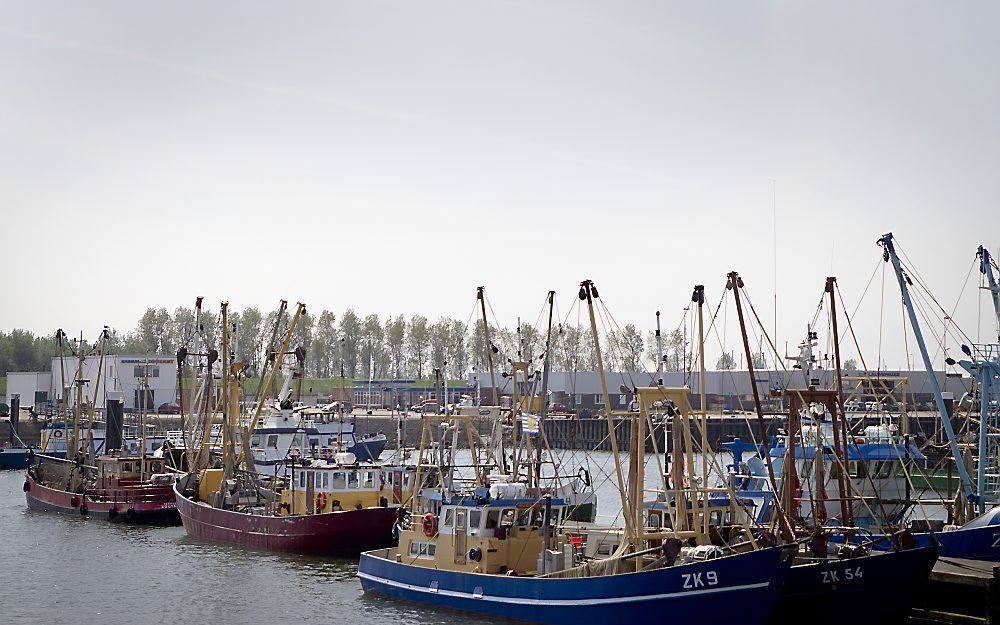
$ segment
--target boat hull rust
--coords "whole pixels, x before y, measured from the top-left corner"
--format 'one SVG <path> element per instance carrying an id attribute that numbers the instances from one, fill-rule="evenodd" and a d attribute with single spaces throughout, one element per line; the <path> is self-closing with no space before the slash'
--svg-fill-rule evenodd
<path id="1" fill-rule="evenodd" d="M 769 614 L 789 570 L 789 554 L 786 548 L 777 547 L 750 553 L 647 571 L 606 576 L 577 578 L 544 578 L 507 576 L 451 571 L 409 565 L 390 559 L 390 548 L 362 554 L 358 572 L 364 592 L 444 608 L 553 625 L 576 625 L 590 623 L 634 625 L 653 616 L 660 625 L 685 624 L 704 620 L 710 614 L 712 622 L 748 625 L 763 623 Z"/>
<path id="2" fill-rule="evenodd" d="M 805 619 L 814 625 L 842 625 L 846 623 L 905 623 L 912 608 L 918 601 L 927 585 L 930 573 L 941 551 L 939 546 L 933 545 L 900 551 L 874 552 L 866 556 L 793 566 L 787 577 L 770 621 L 776 625 Z"/>
<path id="3" fill-rule="evenodd" d="M 125 522 L 164 525 L 180 525 L 180 520 L 175 502 L 171 499 L 163 496 L 170 493 L 169 487 L 149 487 L 141 489 L 129 489 L 120 496 L 109 499 L 55 489 L 40 484 L 27 474 L 25 480 L 26 489 L 25 494 L 28 508 L 32 510 L 73 514 L 83 517 L 93 517 Z"/>
<path id="4" fill-rule="evenodd" d="M 396 518 L 396 507 L 377 507 L 310 515 L 280 516 L 255 515 L 214 508 L 204 503 L 194 501 L 184 496 L 175 484 L 174 493 L 178 510 L 185 530 L 191 536 L 208 541 L 233 544 L 248 548 L 280 552 L 347 557 L 357 555 L 363 551 L 385 547 L 392 544 L 392 528 Z"/>

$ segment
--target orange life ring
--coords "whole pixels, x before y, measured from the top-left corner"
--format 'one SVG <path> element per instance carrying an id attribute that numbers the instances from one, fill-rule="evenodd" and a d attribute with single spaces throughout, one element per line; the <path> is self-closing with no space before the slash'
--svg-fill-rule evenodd
<path id="1" fill-rule="evenodd" d="M 318 492 L 315 497 L 316 501 L 316 509 L 321 512 L 326 510 L 327 502 L 328 500 L 326 492 Z"/>
<path id="2" fill-rule="evenodd" d="M 289 450 L 288 454 L 291 458 L 296 459 L 300 457 L 301 456 L 301 452 L 298 448 L 294 448 Z"/>
<path id="3" fill-rule="evenodd" d="M 326 447 L 322 447 L 321 454 L 322 458 L 326 459 L 330 459 L 331 458 L 333 454 L 332 450 Z"/>
<path id="4" fill-rule="evenodd" d="M 438 525 L 438 520 L 436 516 L 431 513 L 428 513 L 423 516 L 422 523 L 422 528 L 425 536 L 430 537 L 437 535 Z"/>

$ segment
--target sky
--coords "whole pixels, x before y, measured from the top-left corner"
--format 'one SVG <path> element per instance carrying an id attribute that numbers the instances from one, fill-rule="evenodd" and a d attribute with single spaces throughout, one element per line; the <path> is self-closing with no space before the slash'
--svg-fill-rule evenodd
<path id="1" fill-rule="evenodd" d="M 49 333 L 60 327 L 95 335 L 103 324 L 129 330 L 147 307 L 190 306 L 196 297 L 271 310 L 281 298 L 337 312 L 469 317 L 478 285 L 485 285 L 498 322 L 534 321 L 548 289 L 556 289 L 561 313 L 571 318 L 579 280 L 592 278 L 618 323 L 652 328 L 659 309 L 666 329 L 678 326 L 694 284 L 703 284 L 714 309 L 730 270 L 741 273 L 766 326 L 773 327 L 776 292 L 778 349 L 801 340 L 829 274 L 837 276 L 867 360 L 903 367 L 914 346 L 903 342 L 898 288 L 880 264 L 879 236 L 890 230 L 929 287 L 970 337 L 988 339 L 992 311 L 969 272 L 977 245 L 1000 246 L 1000 40 L 995 35 L 1000 9 L 996 2 L 530 2 L 477 0 L 412 2 L 3 2 L 0 6 L 0 204 L 5 264 L 0 326 Z M 726 331 L 714 350 L 740 348 L 732 318 L 720 320 Z"/>

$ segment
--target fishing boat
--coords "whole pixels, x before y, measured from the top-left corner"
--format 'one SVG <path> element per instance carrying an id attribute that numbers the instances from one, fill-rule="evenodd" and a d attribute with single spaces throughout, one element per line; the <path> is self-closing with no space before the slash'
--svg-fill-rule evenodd
<path id="1" fill-rule="evenodd" d="M 178 518 L 172 489 L 173 475 L 167 472 L 163 459 L 148 456 L 145 452 L 145 440 L 140 441 L 139 453 L 134 453 L 123 446 L 123 405 L 119 391 L 108 392 L 108 421 L 114 425 L 107 431 L 104 442 L 108 449 L 99 454 L 94 435 L 96 397 L 89 398 L 89 411 L 84 412 L 84 389 L 88 382 L 82 378 L 83 351 L 77 353 L 78 365 L 74 383 L 76 390 L 76 405 L 72 429 L 64 422 L 62 429 L 52 428 L 52 432 L 60 432 L 65 443 L 66 459 L 28 451 L 28 465 L 23 486 L 28 508 L 35 510 L 71 513 L 133 523 L 177 524 Z M 95 394 L 100 385 L 109 334 L 105 328 L 100 340 L 100 357 Z M 68 414 L 68 398 L 64 398 L 65 410 Z M 145 432 L 145 418 L 140 426 Z"/>
<path id="2" fill-rule="evenodd" d="M 276 355 L 253 414 L 245 419 L 240 410 L 240 383 L 244 366 L 233 358 L 230 346 L 227 305 L 223 302 L 221 364 L 223 421 L 221 431 L 220 459 L 195 449 L 190 464 L 193 470 L 175 483 L 174 496 L 186 533 L 197 538 L 263 550 L 337 556 L 357 555 L 360 551 L 389 545 L 404 490 L 411 486 L 407 467 L 392 467 L 359 462 L 353 454 L 342 452 L 319 458 L 310 458 L 292 448 L 282 464 L 287 468 L 287 475 L 261 476 L 255 468 L 250 444 L 271 387 L 284 360 L 300 351 L 288 352 L 295 326 L 306 308 L 300 302 L 277 346 L 278 329 L 287 305 L 283 300 L 275 320 L 276 328 L 268 353 Z"/>
<path id="3" fill-rule="evenodd" d="M 391 543 L 393 526 L 397 519 L 398 502 L 394 497 L 393 481 L 399 481 L 400 489 L 411 486 L 405 468 L 390 468 L 359 464 L 345 452 L 330 461 L 305 461 L 289 465 L 292 475 L 290 482 L 278 481 L 265 486 L 254 476 L 239 474 L 223 482 L 224 469 L 206 469 L 178 481 L 174 488 L 178 510 L 187 533 L 197 538 L 271 551 L 346 557 Z M 399 471 L 399 477 L 390 474 Z"/>
<path id="4" fill-rule="evenodd" d="M 166 472 L 162 459 L 139 456 L 126 456 L 110 455 L 97 457 L 95 465 L 38 455 L 27 470 L 23 487 L 28 507 L 33 510 L 68 513 L 123 522 L 168 525 L 180 524 L 172 488 L 174 476 Z"/>
<path id="5" fill-rule="evenodd" d="M 793 549 L 786 547 L 758 548 L 752 535 L 735 532 L 718 546 L 698 531 L 648 527 L 643 519 L 643 482 L 644 428 L 652 404 L 670 399 L 688 413 L 687 389 L 652 387 L 635 389 L 640 411 L 633 416 L 627 485 L 616 438 L 611 438 L 625 526 L 600 529 L 560 528 L 557 522 L 566 517 L 567 501 L 548 495 L 540 496 L 521 483 L 490 483 L 488 470 L 478 465 L 478 454 L 472 453 L 473 473 L 469 489 L 448 478 L 451 468 L 440 461 L 440 444 L 431 445 L 433 433 L 444 422 L 447 431 L 465 430 L 470 448 L 476 448 L 471 416 L 423 414 L 423 431 L 409 526 L 401 527 L 399 546 L 362 553 L 358 574 L 365 592 L 434 606 L 541 623 L 574 624 L 585 622 L 633 623 L 654 613 L 659 623 L 684 623 L 709 616 L 717 622 L 761 623 L 768 615 L 787 574 Z M 589 280 L 581 284 L 581 300 L 588 303 L 599 372 L 604 370 L 592 304 L 597 292 Z M 622 536 L 619 546 L 609 556 L 593 555 L 602 535 Z M 440 499 L 419 496 L 427 484 L 443 488 Z M 608 406 L 607 384 L 602 375 L 602 389 Z"/>

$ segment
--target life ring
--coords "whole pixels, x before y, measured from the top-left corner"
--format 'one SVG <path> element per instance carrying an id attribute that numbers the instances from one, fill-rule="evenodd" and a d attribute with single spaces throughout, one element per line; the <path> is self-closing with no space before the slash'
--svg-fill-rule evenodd
<path id="1" fill-rule="evenodd" d="M 23 484 L 22 488 L 23 492 L 27 493 L 31 490 L 31 486 L 30 481 L 26 479 Z"/>
<path id="2" fill-rule="evenodd" d="M 296 459 L 300 457 L 301 453 L 300 449 L 296 448 L 291 448 L 288 453 L 288 456 L 294 459 Z"/>
<path id="3" fill-rule="evenodd" d="M 326 492 L 317 492 L 315 497 L 316 503 L 316 508 L 318 514 L 325 511 L 327 504 L 328 498 Z"/>
<path id="4" fill-rule="evenodd" d="M 55 438 L 62 438 L 63 436 L 63 431 L 59 429 L 55 429 L 52 433 L 52 437 Z"/>
<path id="5" fill-rule="evenodd" d="M 436 516 L 431 513 L 426 513 L 422 519 L 422 525 L 423 533 L 428 537 L 434 537 L 438 532 L 438 520 Z"/>
<path id="6" fill-rule="evenodd" d="M 79 510 L 80 514 L 85 516 L 88 512 L 88 507 L 85 502 L 80 505 Z"/>
<path id="7" fill-rule="evenodd" d="M 474 547 L 470 549 L 468 556 L 469 559 L 475 562 L 481 561 L 482 557 L 482 550 Z"/>
<path id="8" fill-rule="evenodd" d="M 332 450 L 324 446 L 321 450 L 320 454 L 322 458 L 328 460 L 332 458 L 333 454 Z"/>

